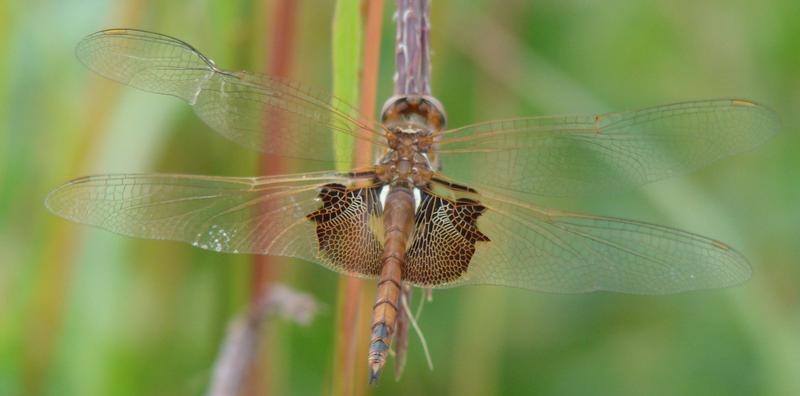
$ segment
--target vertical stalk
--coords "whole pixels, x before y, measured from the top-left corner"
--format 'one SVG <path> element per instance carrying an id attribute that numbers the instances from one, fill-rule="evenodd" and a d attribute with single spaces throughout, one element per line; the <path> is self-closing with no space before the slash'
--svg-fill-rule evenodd
<path id="1" fill-rule="evenodd" d="M 265 53 L 269 55 L 265 74 L 282 77 L 289 77 L 293 60 L 294 34 L 296 18 L 296 2 L 292 0 L 276 0 L 272 14 L 269 46 Z M 253 261 L 252 272 L 251 301 L 258 301 L 264 290 L 277 277 L 277 266 L 273 263 L 277 260 L 272 256 L 255 255 Z M 260 174 L 271 175 L 286 173 L 286 166 L 280 157 L 262 155 L 259 166 Z M 274 133 L 284 130 L 281 128 L 273 128 Z M 275 119 L 277 114 L 269 114 L 270 119 Z M 272 140 L 269 137 L 266 141 Z"/>
<path id="2" fill-rule="evenodd" d="M 362 38 L 362 23 L 358 0 L 336 0 L 332 29 L 333 96 L 354 105 L 358 102 L 359 92 L 358 79 Z M 336 395 L 352 395 L 355 372 L 355 339 L 358 333 L 356 322 L 359 298 L 357 298 L 360 285 L 357 280 L 342 277 L 339 281 L 338 291 L 337 316 L 334 353 L 332 393 Z M 334 133 L 334 150 L 337 161 L 337 170 L 348 170 L 341 164 L 351 164 L 353 159 L 353 138 Z"/>
<path id="3" fill-rule="evenodd" d="M 264 52 L 267 57 L 265 74 L 287 78 L 291 73 L 295 35 L 296 16 L 297 5 L 295 0 L 276 0 L 271 10 L 269 37 L 266 41 L 268 47 Z M 279 263 L 284 260 L 273 256 L 254 255 L 251 269 L 250 311 L 253 311 L 259 303 L 270 292 L 269 288 L 279 276 Z M 268 376 L 276 377 L 275 372 L 269 366 L 269 359 L 265 358 L 264 354 L 256 354 L 256 358 L 246 364 L 248 381 L 246 393 L 252 395 L 260 395 L 268 393 L 265 385 L 273 382 Z M 283 160 L 278 157 L 262 155 L 259 161 L 259 173 L 263 175 L 272 175 L 286 173 L 286 165 Z M 260 344 L 270 351 L 270 337 L 265 337 Z M 279 114 L 265 114 L 264 116 L 276 122 L 280 122 Z M 274 128 L 272 134 L 282 132 L 284 128 Z M 261 210 L 269 211 L 269 203 L 265 203 Z M 268 137 L 264 141 L 269 141 L 275 137 Z"/>
<path id="4" fill-rule="evenodd" d="M 362 4 L 366 5 L 366 20 L 363 59 L 363 66 L 361 72 L 359 109 L 365 123 L 370 124 L 375 121 L 380 54 L 381 35 L 384 4 L 383 0 L 369 0 Z M 373 296 L 369 292 L 365 293 L 362 286 L 365 282 L 361 279 L 351 278 L 349 282 L 358 283 L 356 297 L 359 301 L 358 313 L 356 322 L 357 336 L 353 338 L 356 346 L 353 350 L 353 358 L 355 362 L 364 362 L 368 353 L 368 331 L 370 321 Z M 356 143 L 353 161 L 353 165 L 357 167 L 372 165 L 372 146 L 369 142 L 359 139 Z M 355 369 L 353 380 L 355 385 L 355 394 L 362 395 L 366 393 L 367 371 Z M 363 367 L 356 364 L 355 367 Z"/>
<path id="5" fill-rule="evenodd" d="M 334 95 L 348 103 L 358 104 L 365 123 L 374 121 L 380 48 L 380 36 L 383 7 L 383 0 L 369 0 L 364 3 L 364 9 L 356 0 L 338 0 L 336 7 L 333 39 Z M 366 358 L 366 333 L 369 302 L 364 303 L 363 281 L 352 276 L 340 280 L 337 327 L 339 332 L 336 338 L 333 386 L 333 393 L 339 395 L 365 394 L 365 387 L 357 385 L 366 383 L 366 370 L 357 371 L 359 357 Z M 334 143 L 339 162 L 348 162 L 355 166 L 369 165 L 371 161 L 370 143 L 359 140 L 355 142 L 337 134 Z M 366 24 L 362 50 L 362 22 L 365 18 Z"/>
<path id="6" fill-rule="evenodd" d="M 395 58 L 395 95 L 406 95 L 410 94 L 423 95 L 430 95 L 430 72 L 431 68 L 430 59 L 430 0 L 397 0 L 397 11 L 396 20 L 397 28 Z"/>

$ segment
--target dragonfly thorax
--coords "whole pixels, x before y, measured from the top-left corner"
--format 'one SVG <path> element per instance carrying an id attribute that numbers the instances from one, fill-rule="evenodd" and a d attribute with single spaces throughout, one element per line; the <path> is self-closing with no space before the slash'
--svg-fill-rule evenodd
<path id="1" fill-rule="evenodd" d="M 376 166 L 375 173 L 379 180 L 389 184 L 398 184 L 421 187 L 427 185 L 434 174 L 426 154 L 428 148 L 422 149 L 418 142 L 418 135 L 401 134 L 398 140 L 400 143 L 390 149 L 383 157 Z"/>
<path id="2" fill-rule="evenodd" d="M 421 187 L 428 184 L 433 174 L 432 168 L 427 156 L 433 142 L 433 133 L 442 129 L 445 124 L 445 116 L 442 107 L 436 99 L 427 96 L 411 95 L 390 98 L 384 106 L 382 114 L 382 119 L 386 132 L 386 137 L 389 150 L 379 162 L 376 168 L 376 173 L 379 179 L 385 183 L 400 184 Z"/>

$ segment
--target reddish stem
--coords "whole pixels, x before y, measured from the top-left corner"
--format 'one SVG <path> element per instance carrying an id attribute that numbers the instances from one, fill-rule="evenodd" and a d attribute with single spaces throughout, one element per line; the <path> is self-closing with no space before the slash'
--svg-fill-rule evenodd
<path id="1" fill-rule="evenodd" d="M 345 280 L 340 292 L 344 299 L 340 314 L 340 331 L 338 343 L 337 362 L 342 365 L 342 377 L 340 395 L 364 394 L 364 389 L 360 387 L 356 393 L 356 384 L 365 384 L 366 370 L 357 371 L 356 367 L 362 367 L 357 363 L 361 357 L 366 361 L 366 329 L 369 312 L 364 310 L 370 306 L 362 303 L 362 280 L 351 277 Z M 365 3 L 366 22 L 363 57 L 360 82 L 359 109 L 365 123 L 373 122 L 376 109 L 377 83 L 379 67 L 380 43 L 383 6 L 383 0 L 370 0 Z M 353 164 L 356 167 L 371 165 L 371 144 L 363 140 L 357 140 L 354 147 Z"/>
<path id="2" fill-rule="evenodd" d="M 293 61 L 297 4 L 296 0 L 276 0 L 272 11 L 270 36 L 266 52 L 267 60 L 266 75 L 289 77 Z M 270 256 L 255 255 L 252 262 L 251 273 L 250 303 L 253 308 L 269 291 L 270 285 L 278 279 L 281 259 Z M 265 366 L 269 363 L 262 358 L 257 358 L 251 361 L 248 370 L 250 374 L 246 390 L 246 394 L 259 395 L 266 394 L 265 384 L 271 382 L 262 375 L 252 375 L 256 372 L 269 374 L 272 370 Z M 272 175 L 285 173 L 287 167 L 279 157 L 262 155 L 259 164 L 259 173 L 263 175 Z M 280 122 L 280 115 L 271 113 L 263 115 L 273 122 Z M 284 128 L 274 127 L 272 131 L 273 136 L 267 136 L 266 142 L 276 138 L 274 134 L 283 132 Z M 265 203 L 258 210 L 266 211 L 270 210 L 269 203 Z M 267 343 L 270 339 L 266 338 L 263 342 Z"/>
<path id="3" fill-rule="evenodd" d="M 286 77 L 290 75 L 293 58 L 294 36 L 297 3 L 293 0 L 277 0 L 272 15 L 272 28 L 270 34 L 269 48 L 266 52 L 268 56 L 268 62 L 266 74 L 275 76 Z M 277 266 L 273 264 L 276 260 L 272 256 L 255 255 L 252 268 L 251 301 L 257 301 L 271 282 L 277 278 Z M 280 174 L 285 172 L 285 165 L 281 159 L 274 157 L 263 155 L 260 161 L 260 173 L 266 175 Z M 264 115 L 273 120 L 278 118 L 276 114 Z M 284 130 L 282 128 L 273 128 L 273 134 Z M 275 138 L 274 136 L 264 140 L 268 141 Z"/>

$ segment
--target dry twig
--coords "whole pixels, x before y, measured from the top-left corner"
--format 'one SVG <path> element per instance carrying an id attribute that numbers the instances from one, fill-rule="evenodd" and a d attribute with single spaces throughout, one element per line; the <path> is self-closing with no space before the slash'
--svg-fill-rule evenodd
<path id="1" fill-rule="evenodd" d="M 208 396 L 234 396 L 239 395 L 246 381 L 250 365 L 256 357 L 264 325 L 269 317 L 276 315 L 303 325 L 309 324 L 319 309 L 319 305 L 313 297 L 307 294 L 298 292 L 283 284 L 273 284 L 266 288 L 267 292 L 251 305 L 247 311 L 232 321 L 228 328 L 227 335 L 221 347 L 214 367 L 212 380 L 208 392 Z"/>

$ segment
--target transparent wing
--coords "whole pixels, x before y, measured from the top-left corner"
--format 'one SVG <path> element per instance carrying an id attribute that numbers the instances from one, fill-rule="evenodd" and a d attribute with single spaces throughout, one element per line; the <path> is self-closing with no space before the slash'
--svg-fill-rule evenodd
<path id="1" fill-rule="evenodd" d="M 320 194 L 332 184 L 341 185 L 349 180 L 334 173 L 316 173 L 303 175 L 253 178 L 235 178 L 180 175 L 105 175 L 80 178 L 59 187 L 48 196 L 46 204 L 51 211 L 71 221 L 96 226 L 128 236 L 151 239 L 182 241 L 204 249 L 220 252 L 261 254 L 294 257 L 317 263 L 339 272 L 352 275 L 373 276 L 377 274 L 375 267 L 380 265 L 381 247 L 376 241 L 369 224 L 382 212 L 371 208 L 380 205 L 376 194 L 351 194 L 357 197 L 346 202 L 330 198 L 325 201 L 341 209 L 329 213 L 325 219 L 312 219 L 310 215 L 324 206 Z M 337 243 L 346 248 L 321 250 L 317 230 L 319 224 L 329 224 L 322 220 L 332 220 L 325 230 L 337 232 Z"/>
<path id="2" fill-rule="evenodd" d="M 635 111 L 586 116 L 555 116 L 492 121 L 443 132 L 440 138 L 439 151 L 444 174 L 478 189 L 483 186 L 548 196 L 567 196 L 596 191 L 624 189 L 645 184 L 699 168 L 724 157 L 752 149 L 776 133 L 780 124 L 776 113 L 750 101 L 730 99 L 680 103 Z"/>
<path id="3" fill-rule="evenodd" d="M 382 146 L 382 132 L 360 121 L 360 116 L 355 109 L 325 93 L 315 91 L 288 80 L 243 72 L 233 72 L 220 69 L 211 60 L 183 41 L 155 33 L 126 29 L 113 29 L 94 33 L 81 41 L 76 50 L 77 56 L 88 68 L 105 77 L 145 91 L 175 96 L 188 102 L 203 121 L 224 136 L 248 148 L 282 156 L 330 162 L 336 161 L 331 142 L 333 133 L 341 133 Z"/>
<path id="4" fill-rule="evenodd" d="M 746 259 L 732 248 L 718 241 L 677 229 L 629 220 L 550 210 L 545 210 L 511 200 L 481 196 L 480 202 L 472 201 L 483 214 L 477 219 L 477 229 L 487 240 L 477 240 L 473 257 L 465 274 L 456 281 L 439 285 L 443 287 L 465 284 L 485 284 L 509 286 L 548 292 L 578 293 L 602 290 L 638 294 L 665 294 L 700 289 L 725 287 L 741 283 L 750 277 L 751 269 Z"/>

